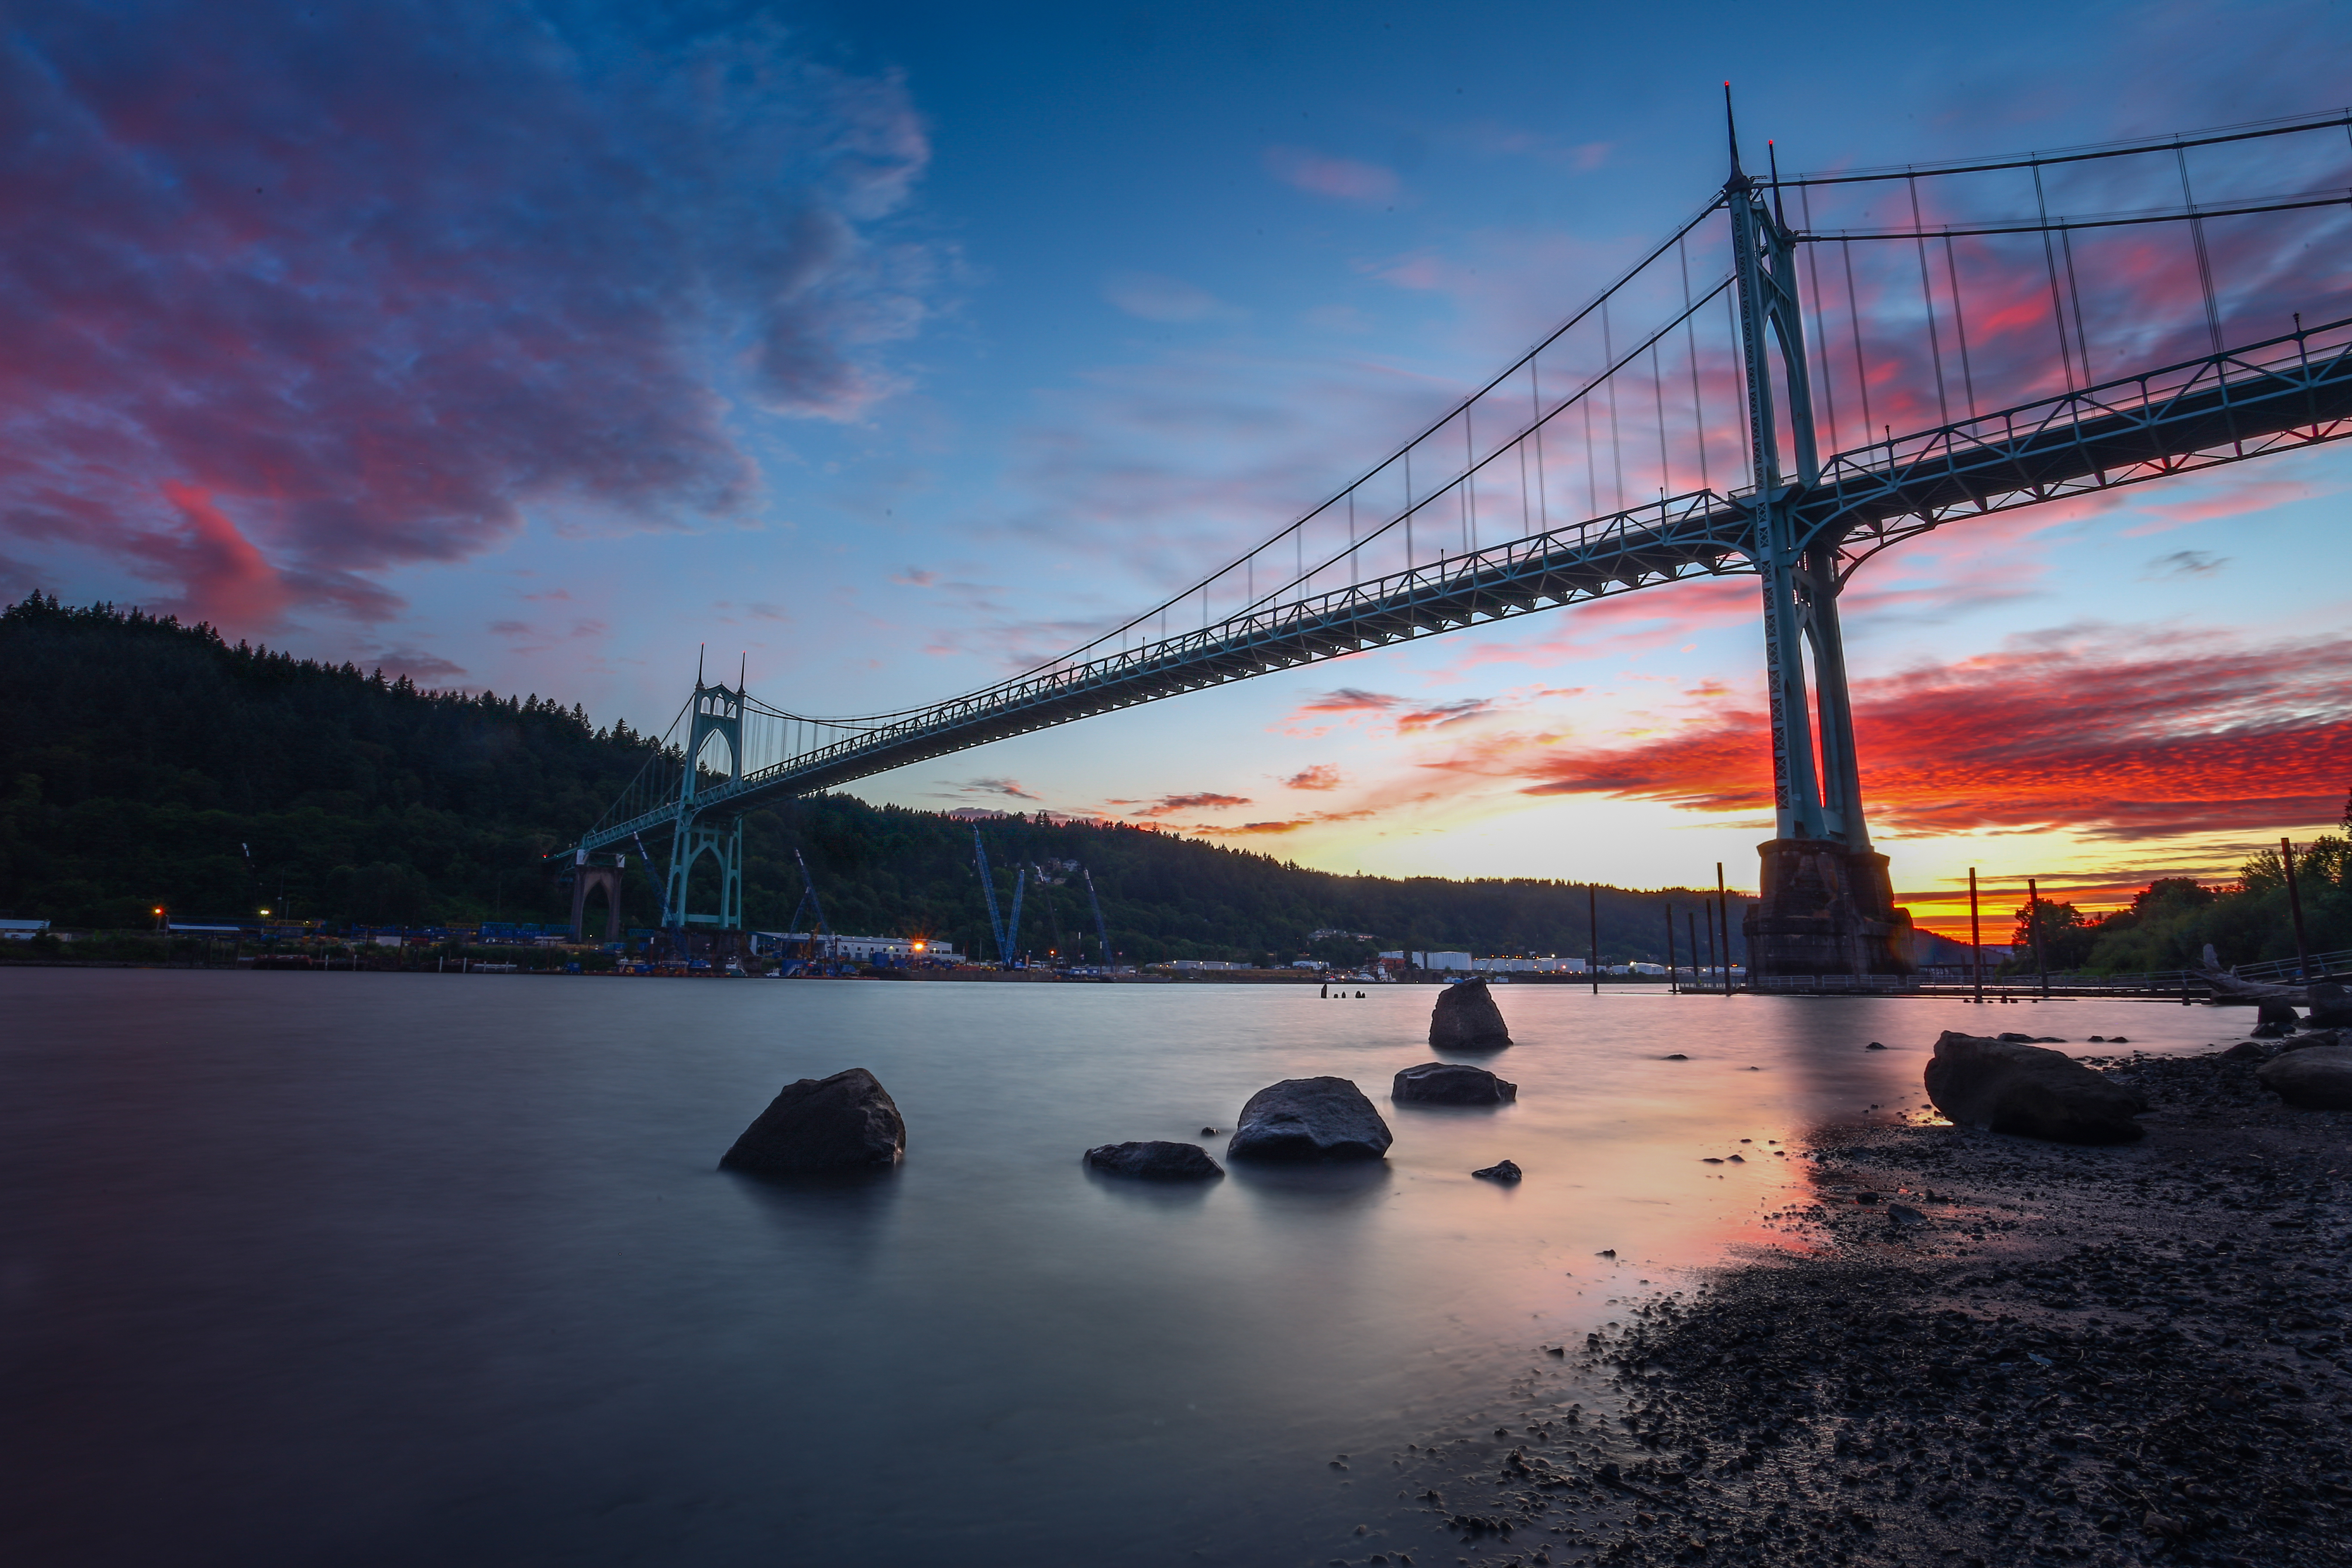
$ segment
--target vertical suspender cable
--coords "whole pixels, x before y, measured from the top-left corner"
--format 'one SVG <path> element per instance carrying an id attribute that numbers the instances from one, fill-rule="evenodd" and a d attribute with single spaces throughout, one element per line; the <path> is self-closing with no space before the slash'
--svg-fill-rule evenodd
<path id="1" fill-rule="evenodd" d="M 1666 423 L 1664 409 L 1663 388 L 1663 370 L 1657 343 L 1654 341 L 1650 349 L 1658 441 L 1661 465 L 1658 477 L 1662 498 L 1665 490 L 1672 488 L 1672 472 L 1667 443 Z"/>
<path id="2" fill-rule="evenodd" d="M 1403 470 L 1405 510 L 1403 515 L 1405 548 L 1405 568 L 1409 574 L 1415 564 L 1412 535 L 1415 505 L 1411 473 L 1411 449 L 1408 446 L 1403 455 Z"/>
<path id="3" fill-rule="evenodd" d="M 1601 510 L 1599 505 L 1597 488 L 1597 463 L 1592 426 L 1592 410 L 1591 398 L 1581 395 L 1578 398 L 1584 429 L 1589 504 L 1587 516 L 1598 516 Z"/>
<path id="4" fill-rule="evenodd" d="M 1626 503 L 1619 414 L 1614 376 L 1613 336 L 1608 298 L 1604 297 L 1600 307 L 1604 342 L 1604 380 L 1607 385 L 1609 422 L 1612 441 L 1613 487 L 1612 510 L 1622 510 Z"/>
<path id="5" fill-rule="evenodd" d="M 1940 350 L 1939 335 L 1932 296 L 1932 290 L 1916 180 L 1915 175 L 1906 181 L 1914 219 L 1914 233 L 1924 307 L 1926 310 L 1931 351 L 1931 359 L 1938 394 L 1939 423 L 1949 425 L 1950 417 Z"/>
<path id="6" fill-rule="evenodd" d="M 1875 426 L 1871 403 L 1869 383 L 1858 304 L 1858 294 L 1853 268 L 1851 242 L 1841 240 L 1840 245 L 1849 299 L 1849 314 L 1860 398 L 1864 426 L 1864 444 L 1868 443 L 1868 432 Z"/>
<path id="7" fill-rule="evenodd" d="M 1680 259 L 1685 312 L 1685 328 L 1690 365 L 1695 427 L 1697 442 L 1702 489 L 1711 489 L 1706 423 L 1703 407 L 1700 370 L 1686 248 L 1683 240 L 1677 240 L 1677 252 Z"/>
<path id="8" fill-rule="evenodd" d="M 2080 295 L 2076 268 L 2072 253 L 2071 231 L 2061 229 L 2059 236 L 2061 252 L 2066 274 L 2068 290 L 2074 314 L 2074 336 L 2085 386 L 2095 380 L 2091 366 L 2092 357 Z"/>
<path id="9" fill-rule="evenodd" d="M 1536 458 L 1536 496 L 1542 530 L 1549 532 L 1548 484 L 1545 463 L 1544 437 L 1547 421 L 1542 415 L 1538 357 L 1531 354 L 1529 361 L 1531 393 L 1531 407 Z"/>
<path id="10" fill-rule="evenodd" d="M 2200 216 L 2192 216 L 2189 223 L 2200 280 L 2212 351 L 2218 354 L 2223 347 L 2219 322 L 2217 303 L 2207 243 Z M 2195 205 L 2185 158 L 2185 149 L 2177 144 L 2175 149 L 2184 203 L 2194 212 Z"/>
<path id="11" fill-rule="evenodd" d="M 1465 553 L 1475 549 L 1477 536 L 1475 501 L 1475 469 L 1476 462 L 1473 420 L 1475 399 L 1464 406 L 1465 465 L 1462 484 L 1461 507 L 1464 533 L 1464 547 Z"/>
<path id="12" fill-rule="evenodd" d="M 1957 337 L 1969 416 L 1974 417 L 1977 407 L 1976 397 L 1973 387 L 1972 370 L 1965 326 L 1965 316 L 1957 268 L 1954 239 L 1947 233 L 1944 247 L 1946 251 L 1948 276 L 1954 309 Z"/>
<path id="13" fill-rule="evenodd" d="M 1806 255 L 1808 273 L 1813 296 L 1814 344 L 1822 363 L 1821 380 L 1830 427 L 1832 450 L 1843 447 L 1822 300 L 1818 273 L 1818 245 L 1808 246 Z M 1810 235 L 1811 227 L 1810 210 L 1810 186 L 1800 186 L 1801 221 Z M 1685 276 L 1685 301 L 1687 306 L 1688 289 Z"/>
<path id="14" fill-rule="evenodd" d="M 2032 165 L 2039 220 L 2043 226 L 2042 234 L 2051 294 L 2067 391 L 2072 392 L 2076 384 L 2057 271 L 2055 247 L 2047 226 L 2049 221 L 2041 168 L 2038 163 Z"/>

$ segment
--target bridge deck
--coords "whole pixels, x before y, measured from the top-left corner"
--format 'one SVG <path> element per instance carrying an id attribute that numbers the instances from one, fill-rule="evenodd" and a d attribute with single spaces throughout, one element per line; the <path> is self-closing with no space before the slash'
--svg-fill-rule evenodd
<path id="1" fill-rule="evenodd" d="M 1704 574 L 1748 573 L 1748 512 L 1738 499 L 1703 490 L 1430 563 L 1349 588 L 1262 608 L 1126 652 L 1043 668 L 697 793 L 698 814 L 727 816 L 772 798 L 810 794 L 908 764 L 1107 711 L 1402 641 Z M 1954 521 L 2333 440 L 2352 433 L 2352 321 L 2337 323 L 1841 454 L 1824 465 L 1821 481 L 1794 500 L 1807 532 L 1835 537 L 1854 562 L 1900 540 Z M 590 831 L 581 847 L 598 848 L 674 823 L 677 807 L 670 803 Z"/>

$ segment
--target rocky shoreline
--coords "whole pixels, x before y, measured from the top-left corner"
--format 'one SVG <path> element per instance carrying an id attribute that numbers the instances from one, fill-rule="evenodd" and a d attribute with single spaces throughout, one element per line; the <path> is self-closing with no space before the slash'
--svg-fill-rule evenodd
<path id="1" fill-rule="evenodd" d="M 1953 1564 L 1962 1568 L 2067 1563 L 2316 1568 L 2352 1561 L 2352 1361 L 2344 1332 L 2352 1276 L 2352 1112 L 2287 1110 L 2254 1076 L 2276 1047 L 2254 1044 L 2195 1058 L 2086 1058 L 2149 1100 L 2143 1142 L 2083 1149 L 1927 1124 L 1822 1130 L 1805 1152 L 1811 1197 L 1769 1217 L 1790 1243 L 1631 1310 L 1627 1321 L 1577 1346 L 1547 1346 L 1489 1430 L 1444 1433 L 1391 1458 L 1391 1471 L 1425 1521 L 1381 1531 L 1381 1552 L 1328 1562 L 1428 1564 L 1703 1563 Z"/>

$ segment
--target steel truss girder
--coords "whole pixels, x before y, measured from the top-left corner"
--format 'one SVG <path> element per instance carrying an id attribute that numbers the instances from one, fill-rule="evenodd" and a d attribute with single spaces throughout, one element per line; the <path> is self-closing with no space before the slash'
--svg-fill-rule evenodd
<path id="1" fill-rule="evenodd" d="M 1755 574 L 1752 500 L 1703 490 L 1460 555 L 1294 603 L 1255 610 L 1124 653 L 1042 671 L 857 734 L 767 769 L 698 789 L 696 814 L 734 815 L 770 799 L 814 793 L 900 766 L 1097 714 L 1380 647 L 1702 575 Z M 1947 523 L 2352 437 L 2352 319 L 1841 454 L 1822 464 L 1818 482 L 1784 496 L 1797 552 L 1834 551 L 1840 581 L 1875 552 Z M 581 844 L 589 850 L 677 826 L 677 806 L 667 805 L 590 832 Z"/>
<path id="2" fill-rule="evenodd" d="M 1844 578 L 1863 561 L 1890 545 L 1952 521 L 2332 442 L 2352 435 L 2352 318 L 1875 445 L 1832 458 L 1819 483 L 1795 508 L 1807 542 L 1836 540 Z"/>

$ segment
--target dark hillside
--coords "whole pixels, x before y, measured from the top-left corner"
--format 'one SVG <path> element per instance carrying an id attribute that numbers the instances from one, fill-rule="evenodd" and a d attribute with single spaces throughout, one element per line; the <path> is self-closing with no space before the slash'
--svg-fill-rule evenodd
<path id="1" fill-rule="evenodd" d="M 225 642 L 214 630 L 101 605 L 75 610 L 37 595 L 0 613 L 0 913 L 85 927 L 139 927 L 160 903 L 184 919 L 244 916 L 266 907 L 283 916 L 416 926 L 445 920 L 562 921 L 570 909 L 561 863 L 543 860 L 599 816 L 651 752 L 655 741 L 547 699 L 432 692 L 376 674 Z M 1006 901 L 1015 864 L 1038 863 L 1051 880 L 1031 888 L 1023 916 L 1024 947 L 1094 952 L 1091 912 L 1071 861 L 1091 869 L 1115 947 L 1129 959 L 1355 957 L 1372 944 L 1308 940 L 1322 927 L 1375 934 L 1381 946 L 1580 955 L 1587 948 L 1585 889 L 1559 881 L 1348 878 L 1145 829 L 1010 818 L 982 825 Z M 860 933 L 929 933 L 985 954 L 987 926 L 967 822 L 830 795 L 757 812 L 747 824 L 747 920 L 772 930 L 790 919 L 803 889 L 793 850 L 805 854 L 834 930 Z M 1692 896 L 1601 890 L 1603 957 L 1663 958 L 1662 901 Z M 632 866 L 625 914 L 634 926 L 655 921 L 655 885 Z"/>

